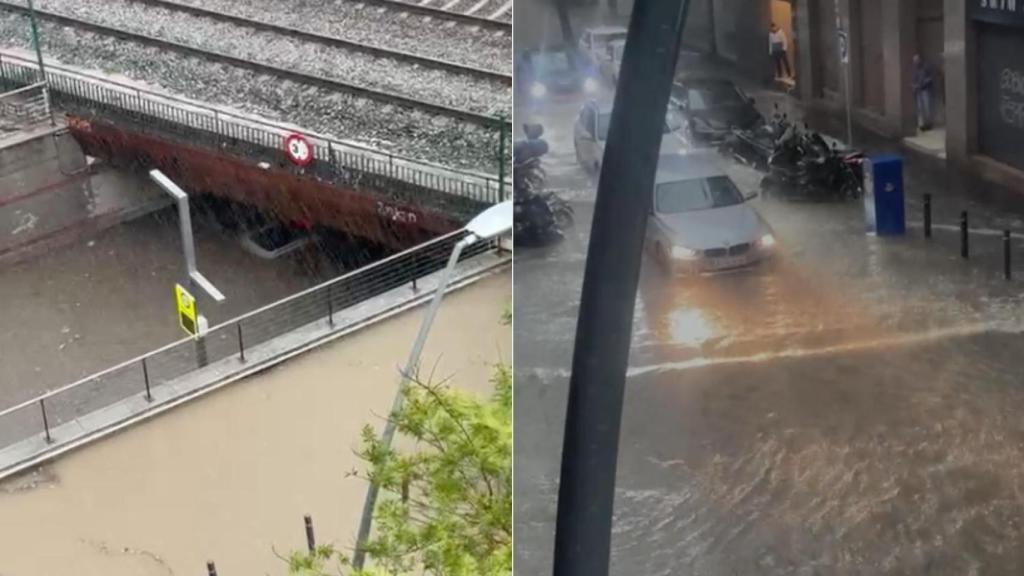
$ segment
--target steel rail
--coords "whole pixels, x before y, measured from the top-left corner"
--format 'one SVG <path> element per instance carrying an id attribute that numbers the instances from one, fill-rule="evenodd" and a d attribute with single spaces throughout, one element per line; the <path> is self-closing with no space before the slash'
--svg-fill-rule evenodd
<path id="1" fill-rule="evenodd" d="M 295 71 L 217 52 L 194 47 L 168 40 L 128 31 L 53 12 L 36 9 L 34 12 L 37 18 L 103 35 L 111 36 L 125 40 L 169 50 L 211 61 L 218 62 L 293 81 L 299 83 L 356 95 L 388 104 L 404 106 L 465 121 L 469 123 L 490 128 L 511 127 L 511 122 L 502 118 L 419 100 L 393 93 L 377 90 L 324 77 Z M 0 9 L 27 15 L 29 11 L 28 7 L 5 0 L 0 0 Z"/>
<path id="2" fill-rule="evenodd" d="M 489 80 L 499 81 L 510 86 L 512 82 L 512 75 L 491 70 L 424 56 L 413 53 L 340 38 L 258 20 L 169 0 L 129 0 L 129 1 L 210 19 L 267 32 L 278 34 L 313 43 L 360 52 L 375 56 L 413 63 L 429 68 L 456 73 L 470 75 Z"/>
<path id="3" fill-rule="evenodd" d="M 397 0 L 357 0 L 366 4 L 372 4 L 389 8 L 443 19 L 445 18 L 497 31 L 512 33 L 512 22 L 508 22 L 455 12 Z"/>

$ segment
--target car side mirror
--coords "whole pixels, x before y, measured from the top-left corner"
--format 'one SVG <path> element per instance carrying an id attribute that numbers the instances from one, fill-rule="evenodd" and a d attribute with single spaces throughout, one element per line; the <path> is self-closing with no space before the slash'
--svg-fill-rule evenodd
<path id="1" fill-rule="evenodd" d="M 754 190 L 749 192 L 745 195 L 745 200 L 748 201 L 756 199 L 759 195 L 758 191 Z"/>

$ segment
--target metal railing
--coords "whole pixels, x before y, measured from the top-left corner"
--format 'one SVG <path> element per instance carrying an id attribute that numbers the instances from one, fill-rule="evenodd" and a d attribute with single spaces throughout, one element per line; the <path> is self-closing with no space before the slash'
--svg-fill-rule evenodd
<path id="1" fill-rule="evenodd" d="M 0 448 L 42 434 L 47 442 L 55 442 L 54 428 L 133 397 L 153 401 L 153 388 L 180 378 L 202 367 L 230 358 L 246 362 L 246 352 L 279 336 L 316 322 L 326 322 L 329 329 L 338 330 L 347 327 L 337 318 L 341 311 L 397 288 L 407 286 L 416 289 L 418 280 L 444 268 L 456 243 L 467 234 L 463 229 L 430 241 L 210 328 L 201 339 L 186 338 L 72 383 L 0 411 Z M 496 239 L 471 245 L 462 254 L 460 261 L 500 248 Z"/>
<path id="2" fill-rule="evenodd" d="M 90 111 L 123 113 L 149 124 L 155 121 L 187 129 L 186 137 L 194 137 L 196 131 L 215 135 L 232 143 L 232 148 L 258 156 L 269 152 L 280 156 L 285 136 L 300 133 L 313 144 L 317 164 L 326 164 L 332 173 L 344 175 L 360 184 L 393 188 L 395 183 L 404 183 L 423 190 L 438 192 L 492 205 L 504 200 L 512 188 L 509 179 L 502 185 L 498 178 L 485 174 L 459 170 L 334 139 L 295 127 L 230 112 L 171 95 L 147 90 L 52 64 L 47 64 L 46 75 L 53 106 L 74 110 L 86 108 Z M 42 82 L 37 63 L 29 59 L 0 52 L 0 90 L 24 87 Z M 499 150 L 497 141 L 501 136 L 496 132 L 494 149 Z"/>
<path id="3" fill-rule="evenodd" d="M 0 125 L 7 124 L 22 126 L 44 122 L 49 119 L 49 106 L 45 83 L 37 83 L 6 92 L 0 93 Z"/>

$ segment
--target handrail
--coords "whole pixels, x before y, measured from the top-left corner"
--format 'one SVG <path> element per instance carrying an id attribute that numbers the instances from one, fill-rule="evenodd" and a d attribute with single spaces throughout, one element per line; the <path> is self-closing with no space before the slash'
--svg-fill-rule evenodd
<path id="1" fill-rule="evenodd" d="M 454 168 L 428 161 L 376 149 L 363 145 L 327 136 L 310 130 L 286 123 L 275 122 L 253 116 L 248 116 L 212 106 L 208 104 L 167 93 L 155 91 L 121 82 L 48 62 L 46 66 L 47 72 L 56 71 L 76 76 L 82 79 L 131 91 L 139 95 L 145 95 L 166 100 L 211 113 L 216 117 L 225 117 L 260 126 L 290 133 L 300 133 L 306 136 L 367 153 L 382 156 L 391 160 L 397 160 L 451 174 L 454 177 L 464 177 L 481 179 L 487 182 L 498 182 L 498 177 L 484 173 Z M 0 50 L 0 61 L 13 60 L 19 64 L 38 71 L 38 63 L 27 57 L 20 56 L 8 50 Z M 511 186 L 511 179 L 506 179 L 506 184 Z"/>
<path id="2" fill-rule="evenodd" d="M 466 233 L 466 229 L 459 229 L 385 258 L 284 298 L 221 323 L 208 329 L 205 333 L 209 334 L 295 300 L 356 276 L 362 275 L 386 265 L 397 259 L 419 252 L 427 248 Z M 93 374 L 87 376 L 56 389 L 51 390 L 16 405 L 0 410 L 0 418 L 36 404 L 42 401 L 101 378 L 106 375 L 137 363 L 188 342 L 196 340 L 192 337 L 185 337 Z"/>

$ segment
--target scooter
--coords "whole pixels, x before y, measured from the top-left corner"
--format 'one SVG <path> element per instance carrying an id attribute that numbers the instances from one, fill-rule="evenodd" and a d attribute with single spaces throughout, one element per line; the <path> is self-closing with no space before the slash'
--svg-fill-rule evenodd
<path id="1" fill-rule="evenodd" d="M 541 159 L 548 151 L 548 145 L 541 137 L 543 133 L 543 126 L 538 125 L 524 125 L 524 132 L 527 136 L 527 140 L 515 143 L 513 151 L 514 167 L 514 240 L 516 244 L 533 246 L 546 245 L 560 240 L 564 237 L 562 230 L 574 224 L 574 213 L 570 205 L 553 193 L 544 191 L 545 174 L 541 164 Z"/>

